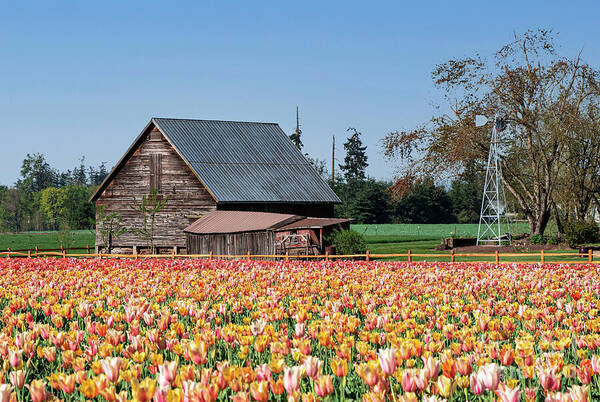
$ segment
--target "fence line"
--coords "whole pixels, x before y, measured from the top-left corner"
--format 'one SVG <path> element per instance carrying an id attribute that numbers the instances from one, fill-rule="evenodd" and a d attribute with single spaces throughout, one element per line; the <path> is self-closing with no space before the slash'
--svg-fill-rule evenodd
<path id="1" fill-rule="evenodd" d="M 176 254 L 173 250 L 172 254 L 121 254 L 89 253 L 89 247 L 86 254 L 68 253 L 66 249 L 51 251 L 41 251 L 36 248 L 35 250 L 6 251 L 0 253 L 0 257 L 22 257 L 33 258 L 37 257 L 88 258 L 110 259 L 115 258 L 138 259 L 158 258 L 169 259 L 181 258 L 204 259 L 244 259 L 249 261 L 259 259 L 288 260 L 306 260 L 317 259 L 321 260 L 356 259 L 363 259 L 367 261 L 379 258 L 406 258 L 408 262 L 414 262 L 414 258 L 442 258 L 447 259 L 451 262 L 457 262 L 455 258 L 490 258 L 494 257 L 494 261 L 482 261 L 476 260 L 459 262 L 476 262 L 502 264 L 515 263 L 525 263 L 542 264 L 549 263 L 582 264 L 586 263 L 599 264 L 600 261 L 594 261 L 594 255 L 591 249 L 586 253 L 575 252 L 547 253 L 542 250 L 538 253 L 501 253 L 496 250 L 492 253 L 455 253 L 453 249 L 450 254 L 435 254 L 413 253 L 409 250 L 405 253 L 381 254 L 367 252 L 363 254 L 331 255 L 327 253 L 320 255 L 291 255 L 287 253 L 283 255 L 253 255 L 249 253 L 238 255 L 194 254 Z M 548 261 L 548 258 L 561 257 L 568 257 L 570 256 L 585 258 L 585 260 L 559 261 Z M 505 258 L 535 258 L 539 256 L 539 260 L 531 261 L 522 261 L 508 260 Z"/>

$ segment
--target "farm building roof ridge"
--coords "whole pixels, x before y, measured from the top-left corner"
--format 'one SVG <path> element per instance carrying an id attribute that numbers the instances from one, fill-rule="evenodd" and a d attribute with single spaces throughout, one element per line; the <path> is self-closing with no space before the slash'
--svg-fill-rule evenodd
<path id="1" fill-rule="evenodd" d="M 315 203 L 341 203 L 340 199 L 320 176 L 312 165 L 276 123 L 263 123 L 161 118 L 152 118 L 91 198 L 94 202 L 108 185 L 116 173 L 127 161 L 154 126 L 158 129 L 211 194 L 217 203 Z"/>

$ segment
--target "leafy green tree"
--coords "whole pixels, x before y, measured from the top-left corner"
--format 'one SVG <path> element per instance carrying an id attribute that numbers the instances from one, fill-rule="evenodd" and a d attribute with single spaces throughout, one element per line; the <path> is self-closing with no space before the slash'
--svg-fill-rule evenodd
<path id="1" fill-rule="evenodd" d="M 452 211 L 458 223 L 477 223 L 479 218 L 483 188 L 483 167 L 478 169 L 473 164 L 469 164 L 463 173 L 456 179 L 452 181 L 450 189 L 448 193 L 452 207 Z"/>
<path id="2" fill-rule="evenodd" d="M 350 182 L 336 181 L 333 188 L 336 193 L 342 202 L 341 204 L 335 206 L 335 215 L 341 217 L 353 218 L 355 222 L 360 224 L 383 223 L 389 222 L 390 212 L 390 198 L 387 189 L 390 184 L 370 178 L 366 180 L 351 180 Z"/>
<path id="3" fill-rule="evenodd" d="M 433 180 L 425 180 L 425 181 L 414 184 L 402 198 L 393 203 L 394 214 L 394 218 L 397 223 L 419 223 L 423 224 L 436 223 L 450 223 L 454 222 L 454 218 L 451 208 L 451 201 L 447 193 L 443 187 L 434 185 Z"/>
<path id="4" fill-rule="evenodd" d="M 76 186 L 67 186 L 62 188 L 65 194 L 65 199 L 64 203 L 65 209 L 64 218 L 69 227 L 79 229 L 93 228 L 94 214 L 94 205 L 88 201 L 91 195 L 91 188 L 84 186 L 74 185 Z"/>
<path id="5" fill-rule="evenodd" d="M 98 205 L 96 224 L 96 229 L 100 235 L 102 244 L 108 253 L 111 253 L 112 249 L 113 241 L 117 239 L 124 234 L 127 230 L 122 223 L 122 217 L 116 212 L 108 214 L 105 211 L 103 205 Z"/>
<path id="6" fill-rule="evenodd" d="M 49 164 L 46 160 L 43 154 L 36 153 L 32 155 L 28 153 L 26 157 L 23 161 L 21 169 L 21 179 L 17 182 L 17 186 L 28 193 L 34 193 L 49 187 L 57 187 L 57 173 Z"/>
<path id="7" fill-rule="evenodd" d="M 361 138 L 360 140 L 361 133 L 354 128 L 351 127 L 346 130 L 353 133 L 349 138 L 348 136 L 346 143 L 344 143 L 344 148 L 346 152 L 344 160 L 344 164 L 339 166 L 342 171 L 346 181 L 359 180 L 364 180 L 366 176 L 365 172 L 368 165 L 366 151 L 367 147 L 363 145 Z"/>
<path id="8" fill-rule="evenodd" d="M 155 219 L 157 214 L 164 209 L 168 200 L 168 197 L 162 198 L 159 196 L 157 191 L 155 188 L 149 197 L 144 195 L 141 200 L 138 201 L 135 196 L 131 205 L 131 209 L 142 214 L 143 218 L 143 223 L 141 228 L 135 229 L 135 233 L 145 240 L 152 254 L 154 250 Z"/>
<path id="9" fill-rule="evenodd" d="M 54 227 L 64 219 L 66 211 L 65 207 L 66 195 L 65 190 L 53 187 L 49 187 L 40 191 L 40 207 L 43 212 L 49 221 Z"/>

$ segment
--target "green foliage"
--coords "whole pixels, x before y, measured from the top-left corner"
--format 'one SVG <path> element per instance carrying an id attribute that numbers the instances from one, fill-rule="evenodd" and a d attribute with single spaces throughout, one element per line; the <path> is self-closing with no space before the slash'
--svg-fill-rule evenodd
<path id="1" fill-rule="evenodd" d="M 14 186 L 8 187 L 0 186 L 0 231 L 19 231 L 56 229 L 67 225 L 72 230 L 88 228 L 93 227 L 94 215 L 94 206 L 88 200 L 93 190 L 109 173 L 104 163 L 96 167 L 84 165 L 84 158 L 80 159 L 79 165 L 71 170 L 61 172 L 51 167 L 42 154 L 28 154 L 23 161 L 21 169 L 21 176 Z"/>
<path id="2" fill-rule="evenodd" d="M 483 168 L 477 168 L 474 163 L 470 163 L 460 177 L 452 182 L 450 190 L 448 194 L 452 205 L 451 209 L 458 223 L 477 223 L 479 218 L 483 185 L 483 180 L 482 176 Z"/>
<path id="3" fill-rule="evenodd" d="M 346 130 L 354 133 L 349 137 L 344 145 L 344 149 L 346 150 L 346 154 L 343 165 L 339 165 L 347 182 L 358 180 L 364 180 L 366 176 L 365 170 L 368 165 L 366 151 L 367 147 L 363 145 L 362 141 L 360 138 L 361 133 L 354 128 L 351 127 Z"/>
<path id="4" fill-rule="evenodd" d="M 436 186 L 430 180 L 413 185 L 407 194 L 399 200 L 394 203 L 394 221 L 401 223 L 422 223 L 426 224 L 437 223 L 452 223 L 455 219 L 451 211 L 452 203 L 444 187 Z"/>
<path id="5" fill-rule="evenodd" d="M 328 241 L 336 248 L 336 254 L 341 255 L 360 254 L 365 253 L 367 249 L 365 237 L 361 234 L 352 230 L 335 230 Z"/>
<path id="6" fill-rule="evenodd" d="M 43 212 L 51 223 L 54 224 L 62 220 L 65 214 L 65 203 L 66 195 L 64 190 L 53 187 L 49 187 L 41 190 L 40 199 L 40 207 Z"/>
<path id="7" fill-rule="evenodd" d="M 356 223 L 383 223 L 388 222 L 390 213 L 389 196 L 386 190 L 390 184 L 372 179 L 366 180 L 352 180 L 348 182 L 337 182 L 334 186 L 334 190 L 341 200 L 342 204 L 336 205 L 335 210 L 336 216 L 343 217 L 353 218 Z"/>
<path id="8" fill-rule="evenodd" d="M 122 219 L 117 212 L 106 214 L 103 205 L 98 205 L 96 224 L 97 230 L 100 235 L 102 243 L 108 253 L 111 252 L 113 240 L 116 240 L 128 230 L 122 225 Z"/>
<path id="9" fill-rule="evenodd" d="M 558 245 L 560 241 L 559 237 L 555 235 L 551 235 L 553 236 L 549 236 L 546 242 L 546 244 L 551 245 Z"/>
<path id="10" fill-rule="evenodd" d="M 565 237 L 569 246 L 574 247 L 587 243 L 596 243 L 599 239 L 599 230 L 598 226 L 595 222 L 583 221 L 576 221 L 574 222 L 567 222 L 564 226 Z"/>
<path id="11" fill-rule="evenodd" d="M 154 252 L 155 219 L 157 214 L 164 209 L 168 200 L 168 197 L 163 198 L 159 196 L 158 192 L 155 188 L 149 197 L 143 196 L 141 200 L 138 201 L 134 195 L 130 208 L 137 212 L 141 213 L 143 217 L 143 223 L 141 228 L 133 230 L 136 234 L 146 241 L 151 253 Z"/>
<path id="12" fill-rule="evenodd" d="M 540 234 L 537 234 L 532 236 L 529 239 L 530 244 L 536 245 L 545 244 L 546 244 L 546 237 Z"/>

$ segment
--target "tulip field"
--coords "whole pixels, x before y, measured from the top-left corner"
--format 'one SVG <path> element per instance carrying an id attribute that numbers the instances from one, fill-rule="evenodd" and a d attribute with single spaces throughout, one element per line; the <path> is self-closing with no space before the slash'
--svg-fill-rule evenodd
<path id="1" fill-rule="evenodd" d="M 481 263 L 420 263 L 345 261 L 280 262 L 199 260 L 124 260 L 18 259 L 1 258 L 0 263 L 0 353 L 3 359 L 0 375 L 0 401 L 28 400 L 187 401 L 359 401 L 588 401 L 600 399 L 600 271 L 597 265 L 496 265 Z"/>

